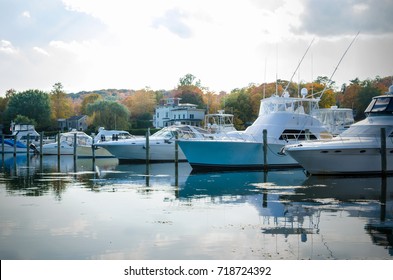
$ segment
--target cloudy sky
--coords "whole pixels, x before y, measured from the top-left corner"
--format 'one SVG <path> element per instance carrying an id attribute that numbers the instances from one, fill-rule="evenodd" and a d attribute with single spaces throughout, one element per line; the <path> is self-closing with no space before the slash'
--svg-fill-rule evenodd
<path id="1" fill-rule="evenodd" d="M 159 0 L 132 1 L 124 0 L 0 0 L 0 93 L 3 97 L 6 90 L 13 88 L 19 91 L 30 89 L 50 90 L 56 82 L 61 82 L 67 92 L 110 88 L 125 89 L 138 89 L 149 87 L 154 90 L 173 89 L 185 74 L 190 73 L 201 80 L 202 85 L 213 91 L 230 91 L 253 83 L 274 82 L 276 78 L 309 81 L 319 76 L 331 77 L 341 58 L 356 34 L 360 33 L 338 67 L 332 79 L 339 85 L 357 77 L 363 79 L 389 76 L 393 75 L 393 1 L 389 0 Z M 313 43 L 296 74 L 295 70 L 313 39 Z"/>

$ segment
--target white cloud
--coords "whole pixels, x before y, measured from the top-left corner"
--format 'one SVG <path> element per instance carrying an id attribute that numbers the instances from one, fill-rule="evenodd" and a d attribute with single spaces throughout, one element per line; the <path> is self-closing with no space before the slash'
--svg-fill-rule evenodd
<path id="1" fill-rule="evenodd" d="M 45 50 L 39 47 L 33 47 L 33 50 L 42 55 L 46 56 L 50 56 L 48 52 Z"/>
<path id="2" fill-rule="evenodd" d="M 18 49 L 14 47 L 10 41 L 4 40 L 0 40 L 0 52 L 7 54 L 13 54 L 18 53 Z"/>
<path id="3" fill-rule="evenodd" d="M 30 12 L 29 11 L 25 11 L 23 12 L 22 13 L 22 17 L 29 18 L 31 18 Z"/>

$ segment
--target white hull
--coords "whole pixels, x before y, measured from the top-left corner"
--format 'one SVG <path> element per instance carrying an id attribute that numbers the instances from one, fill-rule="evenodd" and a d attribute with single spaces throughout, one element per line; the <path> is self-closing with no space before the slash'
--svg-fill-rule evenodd
<path id="1" fill-rule="evenodd" d="M 93 153 L 92 148 L 91 146 L 78 146 L 76 150 L 76 154 L 78 158 L 91 158 L 93 157 Z M 44 155 L 58 155 L 59 153 L 57 145 L 57 143 L 53 143 L 45 145 L 44 145 L 41 152 Z M 109 158 L 114 156 L 106 150 L 102 148 L 99 148 L 94 150 L 94 156 L 97 158 Z M 74 155 L 74 148 L 73 146 L 65 145 L 61 145 L 60 150 L 60 155 Z"/>
<path id="2" fill-rule="evenodd" d="M 140 141 L 118 141 L 109 143 L 101 143 L 100 146 L 105 149 L 109 152 L 115 157 L 122 161 L 146 161 L 146 144 L 145 139 L 140 139 Z M 154 139 L 151 139 L 150 144 L 150 150 L 149 157 L 150 161 L 162 162 L 171 161 L 175 161 L 175 141 L 170 141 L 166 142 L 162 140 L 154 141 Z M 178 150 L 178 161 L 185 161 L 186 159 L 184 154 L 179 147 Z"/>
<path id="3" fill-rule="evenodd" d="M 301 164 L 309 173 L 317 175 L 349 174 L 382 173 L 382 162 L 380 150 L 379 148 L 370 148 L 368 149 L 338 149 L 328 150 L 324 149 L 324 153 L 318 150 L 303 150 L 287 152 L 292 156 L 298 160 Z M 388 149 L 386 152 L 386 157 L 387 161 L 386 172 L 393 172 L 393 149 Z M 336 151 L 341 150 L 341 153 Z"/>

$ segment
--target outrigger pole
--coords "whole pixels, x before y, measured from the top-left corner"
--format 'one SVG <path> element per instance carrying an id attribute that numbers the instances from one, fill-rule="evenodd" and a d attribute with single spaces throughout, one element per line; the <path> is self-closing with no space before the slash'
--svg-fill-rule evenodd
<path id="1" fill-rule="evenodd" d="M 321 98 L 326 90 L 328 86 L 331 82 L 332 79 L 340 64 L 346 54 L 358 36 L 360 32 L 359 30 L 358 32 L 349 45 L 339 61 L 332 74 L 329 79 L 324 88 L 321 92 L 321 94 L 319 98 Z"/>
<path id="2" fill-rule="evenodd" d="M 283 92 L 284 94 L 287 90 L 293 78 L 300 66 L 302 62 L 310 48 L 315 39 L 316 38 L 313 38 L 306 51 L 298 64 L 298 65 L 293 74 L 286 87 Z"/>

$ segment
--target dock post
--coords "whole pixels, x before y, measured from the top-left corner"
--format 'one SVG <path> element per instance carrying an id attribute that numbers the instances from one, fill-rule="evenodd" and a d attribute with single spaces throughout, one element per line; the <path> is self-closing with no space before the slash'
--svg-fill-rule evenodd
<path id="1" fill-rule="evenodd" d="M 73 155 L 74 161 L 76 161 L 77 155 L 77 136 L 75 132 L 73 140 Z"/>
<path id="2" fill-rule="evenodd" d="M 2 158 L 4 163 L 4 151 L 5 153 L 4 148 L 4 136 L 5 135 L 1 134 L 1 144 Z"/>
<path id="3" fill-rule="evenodd" d="M 94 138 L 92 138 L 92 163 L 94 169 L 95 167 L 95 151 L 94 142 Z"/>
<path id="4" fill-rule="evenodd" d="M 178 141 L 177 143 L 178 139 L 178 135 L 176 135 L 175 140 L 175 186 L 178 186 Z"/>
<path id="5" fill-rule="evenodd" d="M 13 153 L 14 159 L 16 157 L 16 153 L 17 141 L 16 135 L 14 135 L 13 141 L 14 147 L 13 145 L 14 150 L 13 148 Z"/>
<path id="6" fill-rule="evenodd" d="M 58 167 L 60 170 L 60 157 L 61 151 L 60 147 L 61 149 L 60 136 L 60 130 L 57 135 L 57 146 L 58 150 L 57 148 L 58 163 Z"/>
<path id="7" fill-rule="evenodd" d="M 267 153 L 267 131 L 265 128 L 263 131 L 263 167 L 266 172 L 268 168 Z"/>
<path id="8" fill-rule="evenodd" d="M 40 160 L 42 160 L 43 150 L 43 142 L 44 132 L 42 132 L 44 131 L 40 132 L 40 142 L 39 147 L 40 145 L 39 149 L 40 153 Z"/>
<path id="9" fill-rule="evenodd" d="M 27 147 L 27 163 L 29 166 L 30 151 L 30 135 L 28 132 L 27 137 L 26 145 Z"/>
<path id="10" fill-rule="evenodd" d="M 380 132 L 381 144 L 381 170 L 382 176 L 386 176 L 387 168 L 387 163 L 386 146 L 386 130 L 385 128 L 381 128 Z"/>
<path id="11" fill-rule="evenodd" d="M 148 131 L 146 133 L 146 141 L 145 145 L 146 149 L 146 164 L 148 164 L 150 160 L 150 147 L 149 138 L 150 134 L 150 130 L 148 127 Z"/>
<path id="12" fill-rule="evenodd" d="M 150 146 L 149 139 L 150 133 L 150 129 L 149 127 L 146 133 L 146 141 L 145 145 L 146 151 L 146 186 L 149 187 L 150 185 L 150 168 L 149 164 L 150 160 Z"/>

